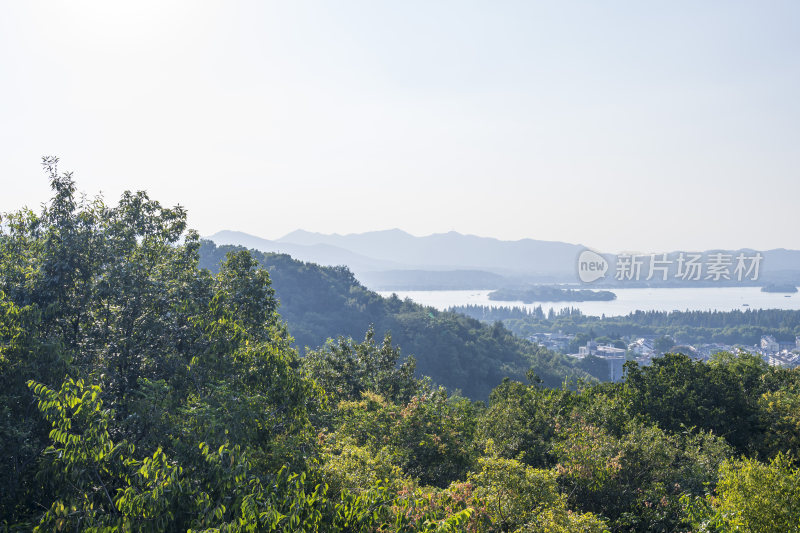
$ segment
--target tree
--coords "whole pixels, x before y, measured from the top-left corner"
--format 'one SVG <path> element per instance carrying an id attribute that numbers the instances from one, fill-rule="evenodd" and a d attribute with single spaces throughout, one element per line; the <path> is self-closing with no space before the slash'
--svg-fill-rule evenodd
<path id="1" fill-rule="evenodd" d="M 571 411 L 577 399 L 568 391 L 561 389 L 548 389 L 537 384 L 526 385 L 508 380 L 504 382 L 491 393 L 489 408 L 482 414 L 478 429 L 478 439 L 482 442 L 493 441 L 494 450 L 503 458 L 519 458 L 528 465 L 539 467 L 549 467 L 555 465 L 552 449 L 556 428 Z"/>
<path id="2" fill-rule="evenodd" d="M 477 453 L 473 443 L 477 420 L 477 406 L 464 398 L 450 397 L 443 388 L 415 396 L 405 405 L 392 404 L 377 394 L 364 392 L 361 401 L 345 401 L 340 403 L 336 412 L 336 431 L 334 437 L 345 442 L 351 439 L 355 445 L 367 447 L 374 454 L 389 454 L 391 462 L 401 468 L 404 476 L 416 479 L 423 484 L 444 488 L 452 482 L 463 479 L 473 466 Z"/>
<path id="3" fill-rule="evenodd" d="M 654 359 L 650 366 L 640 367 L 634 362 L 626 362 L 625 392 L 631 404 L 632 412 L 649 417 L 664 429 L 677 432 L 685 428 L 699 428 L 713 432 L 724 437 L 741 452 L 754 450 L 758 446 L 759 422 L 759 411 L 758 402 L 763 390 L 761 376 L 767 370 L 750 355 L 731 355 L 719 356 L 708 364 L 696 361 L 683 354 L 666 354 L 662 357 Z"/>
<path id="4" fill-rule="evenodd" d="M 678 531 L 686 525 L 681 514 L 683 494 L 702 495 L 709 485 L 715 482 L 718 465 L 730 455 L 730 448 L 720 439 L 707 433 L 677 435 L 666 432 L 655 426 L 631 420 L 619 438 L 604 429 L 589 423 L 577 412 L 570 424 L 561 427 L 556 445 L 558 481 L 565 493 L 569 494 L 568 501 L 571 507 L 600 514 L 608 518 L 610 524 L 615 530 L 634 531 Z"/>
<path id="5" fill-rule="evenodd" d="M 72 409 L 77 397 L 78 382 L 92 388 L 92 406 L 105 404 L 93 447 L 71 472 L 86 471 L 86 461 L 103 462 L 109 443 L 128 443 L 150 461 L 175 460 L 196 480 L 209 473 L 198 442 L 205 442 L 214 448 L 239 446 L 248 461 L 263 472 L 277 471 L 284 464 L 301 471 L 316 449 L 308 414 L 322 404 L 315 388 L 300 372 L 298 357 L 280 317 L 268 274 L 247 253 L 233 254 L 225 261 L 216 277 L 197 267 L 199 241 L 195 232 L 185 232 L 185 212 L 181 207 L 166 209 L 143 193 L 124 193 L 118 205 L 109 207 L 100 199 L 79 199 L 70 174 L 57 174 L 55 158 L 45 160 L 55 195 L 38 216 L 28 210 L 8 215 L 0 239 L 0 378 L 2 399 L 0 437 L 4 448 L 16 449 L 0 462 L 3 476 L 0 504 L 6 523 L 27 524 L 38 521 L 37 513 L 61 499 L 59 488 L 36 480 L 54 413 L 45 410 L 46 420 L 38 416 L 25 383 L 30 379 L 42 384 L 39 390 L 61 395 L 60 403 Z M 108 474 L 122 485 L 132 474 L 121 468 L 118 458 Z M 96 510 L 112 502 L 91 498 L 80 502 Z"/>
<path id="6" fill-rule="evenodd" d="M 46 497 L 41 491 L 46 491 L 36 479 L 37 460 L 41 451 L 47 444 L 50 427 L 37 413 L 26 383 L 30 379 L 51 382 L 61 380 L 70 365 L 59 344 L 44 342 L 36 335 L 41 319 L 41 313 L 35 306 L 29 305 L 21 308 L 10 301 L 0 292 L 0 448 L 6 452 L 0 455 L 0 516 L 10 520 L 35 512 L 34 499 Z"/>
<path id="7" fill-rule="evenodd" d="M 409 401 L 412 396 L 421 390 L 422 384 L 414 377 L 416 362 L 412 356 L 401 363 L 400 350 L 392 346 L 391 335 L 387 333 L 381 346 L 376 345 L 374 328 L 370 326 L 366 333 L 364 341 L 360 343 L 341 337 L 336 341 L 330 340 L 323 348 L 308 352 L 303 359 L 303 367 L 306 373 L 332 396 L 333 401 L 361 399 L 362 393 L 369 391 L 381 395 L 390 401 L 403 404 Z"/>
<path id="8" fill-rule="evenodd" d="M 475 495 L 485 501 L 486 509 L 492 522 L 492 530 L 538 533 L 555 531 L 596 533 L 609 531 L 602 519 L 590 513 L 583 514 L 570 512 L 567 508 L 566 498 L 559 493 L 554 470 L 537 469 L 513 459 L 505 459 L 498 456 L 490 439 L 487 444 L 486 455 L 479 459 L 480 470 L 469 478 L 470 482 L 475 485 Z"/>
<path id="9" fill-rule="evenodd" d="M 794 467 L 789 456 L 779 454 L 767 464 L 748 458 L 727 461 L 720 467 L 720 478 L 715 495 L 709 495 L 704 499 L 685 499 L 687 513 L 697 531 L 735 531 L 745 533 L 779 533 L 798 530 L 800 526 L 800 470 Z"/>

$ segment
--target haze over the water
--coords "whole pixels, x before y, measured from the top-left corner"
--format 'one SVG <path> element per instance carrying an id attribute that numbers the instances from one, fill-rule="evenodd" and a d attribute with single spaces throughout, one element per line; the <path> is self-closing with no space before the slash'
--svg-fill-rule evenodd
<path id="1" fill-rule="evenodd" d="M 796 219 L 800 184 L 800 78 L 799 2 L 483 2 L 375 1 L 311 2 L 107 2 L 5 2 L 0 20 L 0 173 L 3 177 L 0 211 L 36 206 L 51 195 L 37 162 L 42 154 L 60 155 L 62 170 L 74 170 L 79 188 L 93 194 L 102 190 L 112 202 L 123 189 L 144 189 L 161 202 L 182 204 L 190 209 L 190 224 L 206 235 L 227 227 L 274 239 L 295 229 L 344 233 L 399 227 L 418 236 L 451 230 L 506 239 L 529 237 L 586 244 L 606 249 L 800 248 Z"/>

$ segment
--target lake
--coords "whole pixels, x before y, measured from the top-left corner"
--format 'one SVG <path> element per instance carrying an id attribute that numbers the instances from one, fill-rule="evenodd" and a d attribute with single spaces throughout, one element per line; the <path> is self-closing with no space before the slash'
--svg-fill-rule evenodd
<path id="1" fill-rule="evenodd" d="M 796 310 L 800 309 L 800 292 L 786 296 L 779 293 L 762 293 L 759 287 L 705 287 L 703 288 L 632 288 L 610 289 L 617 295 L 617 299 L 612 301 L 570 302 L 545 302 L 525 304 L 519 301 L 493 301 L 488 298 L 489 290 L 396 291 L 378 291 L 383 296 L 389 296 L 395 292 L 401 299 L 409 298 L 415 302 L 442 310 L 459 305 L 481 305 L 494 307 L 513 306 L 532 308 L 541 305 L 546 314 L 550 308 L 557 310 L 567 307 L 579 308 L 583 314 L 595 316 L 615 316 L 626 315 L 637 310 L 671 311 L 676 310 L 715 310 L 722 311 L 754 309 L 783 309 Z"/>

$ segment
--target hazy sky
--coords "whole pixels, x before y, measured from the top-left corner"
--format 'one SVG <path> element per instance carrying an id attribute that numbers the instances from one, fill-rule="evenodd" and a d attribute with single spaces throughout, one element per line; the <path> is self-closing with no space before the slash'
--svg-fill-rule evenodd
<path id="1" fill-rule="evenodd" d="M 452 230 L 507 239 L 526 237 L 584 243 L 607 251 L 741 247 L 800 247 L 800 1 L 601 1 L 395 1 L 171 2 L 162 0 L 37 2 L 1 1 L 0 30 L 0 211 L 37 206 L 51 195 L 38 163 L 42 154 L 60 155 L 62 170 L 73 170 L 81 190 L 115 201 L 123 189 L 144 189 L 164 203 L 188 207 L 191 225 L 204 234 L 231 228 L 273 239 L 294 229 L 345 233 L 398 227 L 419 235 Z"/>

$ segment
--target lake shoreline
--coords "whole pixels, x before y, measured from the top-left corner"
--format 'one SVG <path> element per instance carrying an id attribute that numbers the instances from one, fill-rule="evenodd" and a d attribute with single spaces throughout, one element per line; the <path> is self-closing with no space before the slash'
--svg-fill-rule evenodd
<path id="1" fill-rule="evenodd" d="M 614 292 L 618 298 L 607 301 L 565 302 L 533 302 L 527 303 L 517 300 L 493 300 L 488 297 L 492 290 L 393 291 L 376 291 L 381 295 L 386 297 L 396 294 L 402 299 L 408 298 L 420 304 L 443 310 L 462 305 L 481 305 L 491 307 L 520 307 L 531 309 L 541 306 L 546 314 L 551 308 L 556 312 L 564 308 L 579 309 L 583 314 L 591 316 L 623 316 L 636 311 L 725 311 L 755 309 L 775 309 L 800 310 L 800 295 L 787 295 L 779 293 L 761 292 L 760 287 L 698 287 L 693 288 L 616 288 Z"/>

